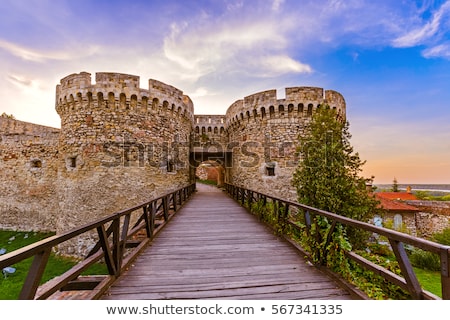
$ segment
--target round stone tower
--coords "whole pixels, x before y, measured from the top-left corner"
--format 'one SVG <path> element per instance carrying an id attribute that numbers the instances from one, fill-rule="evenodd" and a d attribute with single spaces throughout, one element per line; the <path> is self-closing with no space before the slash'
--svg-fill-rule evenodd
<path id="1" fill-rule="evenodd" d="M 299 138 L 303 132 L 305 124 L 309 121 L 317 108 L 322 104 L 327 104 L 337 111 L 338 117 L 344 120 L 346 113 L 346 105 L 343 97 L 339 92 L 313 87 L 294 87 L 285 89 L 285 99 L 277 99 L 276 90 L 270 90 L 254 94 L 237 101 L 228 108 L 226 115 L 226 129 L 233 153 L 233 164 L 227 172 L 227 180 L 231 183 L 283 198 L 287 199 L 296 200 L 295 188 L 291 187 L 291 178 L 299 160 L 297 150 Z"/>
<path id="2" fill-rule="evenodd" d="M 155 80 L 149 80 L 149 89 L 140 89 L 138 76 L 115 73 L 96 73 L 96 84 L 91 84 L 91 74 L 84 72 L 70 75 L 62 79 L 56 89 L 56 109 L 61 118 L 61 130 L 59 144 L 60 163 L 58 173 L 58 195 L 61 213 L 57 225 L 57 233 L 109 214 L 186 185 L 192 181 L 192 171 L 189 166 L 190 133 L 193 127 L 193 105 L 191 100 L 178 89 Z"/>

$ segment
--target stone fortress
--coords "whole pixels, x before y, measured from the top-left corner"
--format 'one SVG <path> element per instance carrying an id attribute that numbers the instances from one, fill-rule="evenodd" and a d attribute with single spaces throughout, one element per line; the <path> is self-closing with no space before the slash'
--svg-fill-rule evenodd
<path id="1" fill-rule="evenodd" d="M 82 72 L 64 77 L 56 88 L 56 110 L 61 119 L 61 130 L 7 118 L 0 116 L 0 211 L 1 215 L 0 228 L 61 232 L 189 184 L 195 181 L 195 168 L 204 161 L 214 161 L 220 169 L 219 183 L 228 182 L 286 198 L 297 199 L 290 181 L 298 160 L 297 143 L 305 125 L 320 104 L 328 104 L 344 120 L 346 116 L 346 105 L 343 97 L 339 92 L 313 87 L 301 87 L 285 88 L 285 99 L 277 99 L 276 89 L 250 95 L 232 104 L 224 115 L 195 115 L 192 100 L 180 90 L 150 78 L 147 89 L 141 89 L 139 76 L 114 73 L 96 73 L 94 85 L 88 72 Z"/>

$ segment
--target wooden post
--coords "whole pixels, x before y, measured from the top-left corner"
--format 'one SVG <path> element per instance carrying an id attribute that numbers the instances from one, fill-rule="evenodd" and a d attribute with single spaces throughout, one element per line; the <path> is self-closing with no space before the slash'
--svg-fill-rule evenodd
<path id="1" fill-rule="evenodd" d="M 130 223 L 131 213 L 130 213 L 126 215 L 125 214 L 124 222 L 122 228 L 121 238 L 122 248 L 121 247 L 122 253 L 123 253 L 125 249 L 127 237 L 128 237 L 128 232 Z"/>
<path id="2" fill-rule="evenodd" d="M 145 228 L 148 239 L 152 237 L 152 232 L 150 228 L 149 211 L 148 209 L 151 205 L 152 207 L 153 202 L 147 206 L 143 206 L 143 215 L 145 223 Z"/>
<path id="3" fill-rule="evenodd" d="M 277 221 L 279 221 L 279 217 L 278 202 L 277 200 L 273 200 L 272 198 L 273 208 L 273 214 L 277 219 Z"/>
<path id="4" fill-rule="evenodd" d="M 51 248 L 47 248 L 47 249 L 35 255 L 27 276 L 25 280 L 21 291 L 19 297 L 20 300 L 33 300 L 35 296 L 37 290 L 43 274 L 49 257 L 50 256 Z"/>
<path id="5" fill-rule="evenodd" d="M 321 231 L 320 228 L 318 221 L 318 217 L 316 216 L 314 216 L 315 232 L 315 237 L 316 245 L 314 249 L 316 254 L 316 262 L 322 263 L 322 258 L 320 249 L 318 245 L 322 242 L 322 236 L 320 232 Z"/>
<path id="6" fill-rule="evenodd" d="M 154 238 L 153 237 L 155 226 L 156 208 L 156 206 L 157 202 L 155 201 L 153 201 L 150 205 L 149 220 L 150 218 L 150 238 Z"/>
<path id="7" fill-rule="evenodd" d="M 103 250 L 105 262 L 107 266 L 109 274 L 111 275 L 115 275 L 116 274 L 116 270 L 114 262 L 113 256 L 109 247 L 107 236 L 104 226 L 105 225 L 102 225 L 96 228 L 99 236 L 99 241 Z"/>
<path id="8" fill-rule="evenodd" d="M 282 218 L 281 225 L 283 234 L 285 233 L 285 229 L 287 224 L 286 223 L 289 211 L 289 204 L 285 203 L 284 204 L 284 210 L 282 214 Z"/>
<path id="9" fill-rule="evenodd" d="M 335 227 L 336 227 L 337 222 L 334 220 L 329 230 L 327 235 L 325 244 L 323 248 L 323 252 L 321 256 L 322 258 L 321 264 L 324 265 L 326 265 L 327 257 L 328 253 L 327 249 L 330 242 L 331 242 Z"/>
<path id="10" fill-rule="evenodd" d="M 308 210 L 304 210 L 304 216 L 306 228 L 307 235 L 310 236 L 311 224 L 311 218 L 310 214 Z"/>
<path id="11" fill-rule="evenodd" d="M 442 295 L 442 299 L 446 300 L 450 300 L 450 248 L 445 248 L 441 249 L 441 275 Z"/>
<path id="12" fill-rule="evenodd" d="M 163 208 L 164 220 L 167 221 L 168 221 L 168 196 L 164 196 L 163 199 Z"/>
<path id="13" fill-rule="evenodd" d="M 410 293 L 413 299 L 421 299 L 422 288 L 415 274 L 412 266 L 410 262 L 405 249 L 402 242 L 393 239 L 389 239 L 389 241 L 397 259 L 399 266 L 406 281 L 409 293 Z"/>
<path id="14" fill-rule="evenodd" d="M 112 252 L 113 262 L 115 267 L 116 273 L 115 275 L 118 276 L 120 275 L 121 265 L 121 258 L 120 237 L 120 218 L 116 218 L 118 219 L 114 219 L 112 223 L 113 227 L 113 233 L 112 244 L 113 248 Z"/>
<path id="15" fill-rule="evenodd" d="M 177 191 L 175 192 L 174 192 L 172 197 L 173 207 L 174 212 L 178 211 L 177 210 L 177 198 L 178 198 L 177 196 L 179 192 Z M 179 197 L 180 199 L 180 206 L 181 204 L 181 193 Z"/>

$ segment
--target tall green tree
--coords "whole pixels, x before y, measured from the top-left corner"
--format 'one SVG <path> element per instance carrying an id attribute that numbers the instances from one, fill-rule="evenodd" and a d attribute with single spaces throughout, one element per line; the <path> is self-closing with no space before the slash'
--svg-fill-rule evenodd
<path id="1" fill-rule="evenodd" d="M 305 131 L 299 142 L 300 161 L 293 177 L 293 184 L 296 188 L 299 202 L 314 207 L 354 219 L 367 222 L 370 217 L 377 211 L 377 201 L 369 192 L 366 185 L 372 182 L 373 177 L 367 179 L 361 176 L 362 167 L 365 162 L 361 160 L 359 154 L 355 153 L 350 141 L 349 122 L 338 118 L 335 110 L 330 109 L 328 105 L 321 105 L 314 114 L 311 121 L 305 127 Z M 353 246 L 361 246 L 362 235 L 355 230 L 342 228 L 342 236 L 349 240 Z M 328 222 L 323 220 L 319 223 L 326 229 Z"/>
<path id="2" fill-rule="evenodd" d="M 395 192 L 399 192 L 398 182 L 396 178 L 394 177 L 392 188 L 392 191 Z"/>

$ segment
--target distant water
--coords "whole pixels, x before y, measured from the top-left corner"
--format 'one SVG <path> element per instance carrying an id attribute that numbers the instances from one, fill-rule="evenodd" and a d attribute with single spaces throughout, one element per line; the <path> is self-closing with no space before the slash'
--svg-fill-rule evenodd
<path id="1" fill-rule="evenodd" d="M 445 192 L 450 192 L 450 184 L 398 184 L 399 191 L 400 190 L 405 190 L 409 186 L 411 187 L 412 191 L 424 191 Z M 378 189 L 379 190 L 388 190 L 392 189 L 392 184 L 375 184 L 375 185 Z"/>

